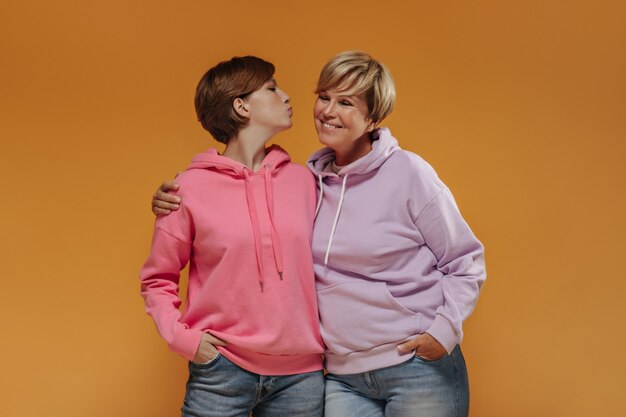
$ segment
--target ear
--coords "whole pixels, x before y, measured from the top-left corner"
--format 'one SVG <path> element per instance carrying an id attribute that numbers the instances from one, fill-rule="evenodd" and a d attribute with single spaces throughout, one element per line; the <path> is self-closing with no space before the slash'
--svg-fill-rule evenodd
<path id="1" fill-rule="evenodd" d="M 248 118 L 249 116 L 249 105 L 246 101 L 239 97 L 238 97 L 233 100 L 233 107 L 236 113 L 243 117 Z"/>
<path id="2" fill-rule="evenodd" d="M 377 122 L 370 120 L 368 125 L 367 130 L 368 133 L 373 131 L 376 128 Z"/>

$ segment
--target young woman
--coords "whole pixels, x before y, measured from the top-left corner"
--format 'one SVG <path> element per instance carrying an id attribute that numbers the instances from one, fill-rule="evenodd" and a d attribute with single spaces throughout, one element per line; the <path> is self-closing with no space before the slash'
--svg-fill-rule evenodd
<path id="1" fill-rule="evenodd" d="M 389 130 L 377 127 L 392 110 L 395 100 L 395 90 L 391 74 L 382 64 L 362 52 L 346 52 L 333 57 L 322 70 L 316 91 L 318 95 L 313 111 L 315 126 L 321 143 L 327 146 L 310 157 L 307 165 L 318 179 L 319 197 L 312 244 L 322 336 L 326 345 L 325 360 L 326 370 L 325 415 L 329 417 L 412 416 L 439 417 L 467 416 L 469 403 L 468 379 L 464 359 L 459 346 L 463 337 L 462 324 L 474 308 L 485 277 L 483 248 L 462 218 L 449 190 L 427 163 L 415 154 L 401 149 Z M 174 209 L 163 192 L 157 192 L 153 201 L 154 211 Z M 165 182 L 160 191 L 166 190 L 173 184 Z"/>
<path id="2" fill-rule="evenodd" d="M 182 411 L 184 416 L 285 416 L 321 416 L 323 412 L 322 342 L 320 336 L 310 245 L 315 205 L 315 183 L 306 169 L 290 162 L 288 154 L 276 145 L 265 149 L 266 143 L 276 134 L 291 127 L 292 110 L 287 96 L 276 84 L 273 65 L 258 58 L 247 56 L 224 61 L 211 69 L 201 78 L 196 91 L 195 106 L 199 121 L 217 140 L 227 144 L 222 156 L 213 148 L 194 157 L 188 169 L 178 177 L 178 194 L 184 201 L 176 212 L 156 219 L 151 252 L 141 272 L 141 293 L 160 334 L 173 350 L 189 360 L 189 377 Z M 190 262 L 188 291 L 183 311 L 179 311 L 181 300 L 178 293 L 179 272 Z"/>

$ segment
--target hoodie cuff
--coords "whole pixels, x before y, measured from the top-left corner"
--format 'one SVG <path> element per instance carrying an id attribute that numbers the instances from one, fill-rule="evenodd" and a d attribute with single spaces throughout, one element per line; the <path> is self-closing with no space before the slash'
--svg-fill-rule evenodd
<path id="1" fill-rule="evenodd" d="M 204 332 L 199 330 L 186 328 L 178 331 L 175 335 L 170 346 L 170 350 L 185 357 L 188 361 L 193 361 L 196 354 Z"/>
<path id="2" fill-rule="evenodd" d="M 449 321 L 444 317 L 438 314 L 437 314 L 435 319 L 432 325 L 426 332 L 436 339 L 446 350 L 450 354 L 456 345 L 461 343 L 453 327 Z"/>

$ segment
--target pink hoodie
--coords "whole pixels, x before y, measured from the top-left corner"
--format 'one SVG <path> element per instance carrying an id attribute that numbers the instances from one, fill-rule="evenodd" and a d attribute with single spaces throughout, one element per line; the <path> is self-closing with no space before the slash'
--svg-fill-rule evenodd
<path id="1" fill-rule="evenodd" d="M 255 373 L 269 375 L 285 375 L 321 370 L 323 346 L 320 335 L 312 264 L 311 243 L 316 194 L 314 180 L 304 167 L 291 163 L 288 154 L 278 146 L 271 146 L 257 173 L 211 149 L 197 155 L 190 166 L 178 179 L 182 201 L 180 209 L 156 220 L 151 252 L 141 272 L 141 294 L 145 298 L 146 310 L 153 318 L 160 334 L 168 343 L 171 349 L 192 361 L 203 333 L 208 332 L 228 342 L 227 346 L 217 348 L 223 355 L 241 367 Z M 178 289 L 180 271 L 190 262 L 188 292 L 182 313 Z"/>

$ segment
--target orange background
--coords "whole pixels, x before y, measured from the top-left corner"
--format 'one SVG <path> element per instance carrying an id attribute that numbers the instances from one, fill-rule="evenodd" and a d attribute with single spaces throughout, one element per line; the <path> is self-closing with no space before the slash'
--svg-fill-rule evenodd
<path id="1" fill-rule="evenodd" d="M 326 59 L 343 49 L 364 49 L 387 64 L 397 79 L 398 105 L 386 123 L 404 147 L 427 158 L 452 190 L 466 218 L 486 246 L 489 277 L 474 315 L 467 321 L 464 345 L 471 379 L 471 417 L 625 416 L 626 335 L 624 330 L 626 203 L 625 199 L 626 79 L 626 4 L 622 1 L 487 0 L 467 1 L 196 1 L 2 1 L 0 16 L 0 119 L 2 188 L 1 220 L 0 415 L 8 417 L 178 416 L 186 377 L 185 361 L 168 351 L 145 312 L 138 291 L 138 271 L 148 253 L 153 219 L 148 206 L 155 186 L 185 167 L 193 155 L 214 143 L 195 121 L 192 102 L 196 81 L 209 66 L 234 55 L 255 54 L 276 63 L 279 83 L 293 97 L 295 127 L 276 138 L 301 164 L 317 146 L 311 118 L 315 78 Z"/>

